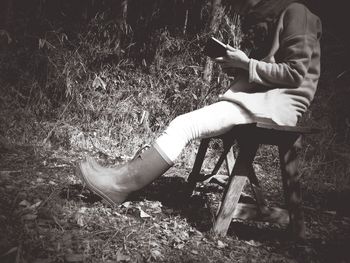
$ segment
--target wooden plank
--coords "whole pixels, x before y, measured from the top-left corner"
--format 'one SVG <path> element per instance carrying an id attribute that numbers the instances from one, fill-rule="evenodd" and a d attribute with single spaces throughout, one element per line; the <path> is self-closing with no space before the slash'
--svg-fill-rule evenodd
<path id="1" fill-rule="evenodd" d="M 291 126 L 281 126 L 276 124 L 264 123 L 258 123 L 260 122 L 256 123 L 256 127 L 259 128 L 272 130 L 284 132 L 289 132 L 301 134 L 309 134 L 318 133 L 322 131 L 321 129 L 310 127 Z"/>
<path id="2" fill-rule="evenodd" d="M 233 147 L 231 147 L 230 151 L 227 153 L 226 158 L 226 165 L 229 176 L 232 173 L 235 163 L 236 160 L 235 159 Z"/>
<path id="3" fill-rule="evenodd" d="M 216 175 L 220 168 L 222 164 L 226 157 L 226 161 L 227 159 L 227 155 L 230 151 L 231 150 L 231 146 L 229 145 L 225 145 L 224 143 L 224 150 L 222 154 L 221 154 L 219 159 L 213 170 L 211 174 L 212 176 Z M 232 158 L 231 156 L 230 158 Z"/>
<path id="4" fill-rule="evenodd" d="M 186 190 L 185 189 L 187 196 L 191 196 L 196 186 L 196 183 L 201 180 L 200 179 L 201 174 L 200 173 L 204 160 L 207 150 L 210 140 L 210 138 L 206 139 L 202 139 L 198 150 L 194 164 L 192 170 L 187 179 Z"/>
<path id="5" fill-rule="evenodd" d="M 195 184 L 199 175 L 202 167 L 207 150 L 210 140 L 211 139 L 202 139 L 198 150 L 194 164 L 191 172 L 188 178 L 188 183 L 193 184 Z"/>
<path id="6" fill-rule="evenodd" d="M 264 214 L 259 213 L 259 210 L 257 206 L 253 204 L 246 204 L 238 203 L 235 210 L 234 211 L 233 215 L 233 219 L 248 220 L 262 221 L 265 222 L 276 223 L 285 225 L 289 223 L 289 212 L 285 209 L 274 207 L 269 207 Z"/>
<path id="7" fill-rule="evenodd" d="M 214 232 L 221 236 L 225 236 L 229 227 L 233 214 L 238 202 L 247 179 L 250 172 L 250 168 L 256 152 L 258 145 L 250 140 L 249 141 L 243 140 L 239 140 L 239 145 L 240 149 L 239 154 L 232 170 L 229 184 L 224 195 L 223 200 L 218 213 L 217 219 L 214 225 Z M 228 168 L 231 169 L 232 161 L 232 155 L 228 160 Z M 230 151 L 232 154 L 234 152 Z"/>
<path id="8" fill-rule="evenodd" d="M 213 176 L 209 176 L 211 177 L 203 182 L 206 183 L 213 183 L 218 185 L 222 187 L 225 187 L 227 185 L 229 177 L 227 174 L 217 174 Z"/>
<path id="9" fill-rule="evenodd" d="M 230 183 L 219 210 L 218 216 L 213 228 L 214 232 L 215 233 L 220 236 L 226 236 L 226 234 L 232 219 L 233 213 L 239 200 L 242 191 L 246 183 L 247 177 L 243 176 L 236 175 L 231 179 Z"/>
<path id="10" fill-rule="evenodd" d="M 217 174 L 217 171 L 213 170 L 212 174 L 205 176 L 205 182 L 214 183 L 219 185 L 220 186 L 225 187 L 227 184 L 229 177 L 229 176 L 232 172 L 235 162 L 235 160 L 234 151 L 232 146 L 230 146 L 229 151 L 227 151 L 225 150 L 226 157 L 225 161 L 226 163 L 226 167 L 228 174 Z"/>

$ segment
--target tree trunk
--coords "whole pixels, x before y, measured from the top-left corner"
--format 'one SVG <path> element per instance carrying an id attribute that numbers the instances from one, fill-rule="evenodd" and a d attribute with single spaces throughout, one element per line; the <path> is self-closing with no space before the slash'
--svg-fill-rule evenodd
<path id="1" fill-rule="evenodd" d="M 212 35 L 216 33 L 218 29 L 223 13 L 222 5 L 221 4 L 221 0 L 212 0 L 211 18 L 209 26 L 208 31 Z M 203 78 L 205 82 L 209 84 L 211 82 L 213 65 L 213 61 L 209 58 L 207 58 L 206 61 L 204 69 Z"/>

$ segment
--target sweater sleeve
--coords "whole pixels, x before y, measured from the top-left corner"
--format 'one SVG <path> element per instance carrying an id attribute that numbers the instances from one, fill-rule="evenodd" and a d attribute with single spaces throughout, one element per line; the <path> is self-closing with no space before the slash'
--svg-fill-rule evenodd
<path id="1" fill-rule="evenodd" d="M 302 83 L 308 71 L 314 48 L 317 43 L 317 23 L 311 19 L 313 18 L 306 8 L 306 7 L 300 4 L 292 4 L 285 12 L 283 19 L 283 27 L 280 33 L 280 46 L 278 52 L 279 60 L 275 63 L 270 63 L 262 61 L 258 61 L 254 59 L 250 59 L 249 66 L 249 81 L 264 85 L 270 87 L 281 86 L 293 88 L 299 87 Z"/>

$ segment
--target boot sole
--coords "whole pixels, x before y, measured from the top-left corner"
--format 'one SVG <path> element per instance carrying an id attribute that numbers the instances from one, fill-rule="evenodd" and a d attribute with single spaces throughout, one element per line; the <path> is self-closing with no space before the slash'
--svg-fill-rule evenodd
<path id="1" fill-rule="evenodd" d="M 82 171 L 81 164 L 80 162 L 76 169 L 76 173 L 82 182 L 84 187 L 86 187 L 95 194 L 99 196 L 102 200 L 113 208 L 117 207 L 120 204 L 118 204 L 111 199 L 101 191 L 89 182 L 89 181 L 85 176 L 83 172 Z"/>

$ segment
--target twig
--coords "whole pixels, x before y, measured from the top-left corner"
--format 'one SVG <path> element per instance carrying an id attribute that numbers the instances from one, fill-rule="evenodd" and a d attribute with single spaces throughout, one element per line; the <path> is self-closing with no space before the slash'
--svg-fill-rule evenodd
<path id="1" fill-rule="evenodd" d="M 350 70 L 348 69 L 344 71 L 337 75 L 336 79 L 340 79 L 343 75 L 347 74 Z"/>

